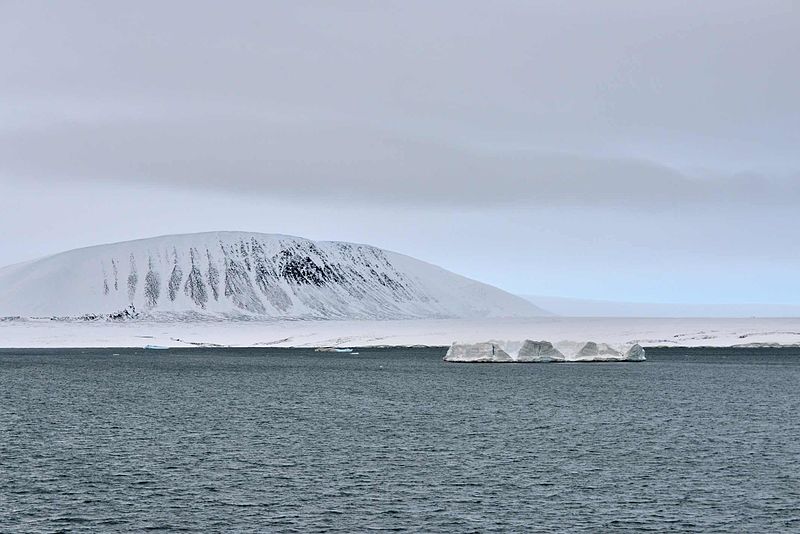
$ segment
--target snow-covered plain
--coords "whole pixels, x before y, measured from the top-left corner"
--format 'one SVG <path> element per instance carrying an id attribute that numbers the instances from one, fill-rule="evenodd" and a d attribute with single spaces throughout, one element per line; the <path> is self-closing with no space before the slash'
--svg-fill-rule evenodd
<path id="1" fill-rule="evenodd" d="M 650 317 L 658 318 L 725 317 L 800 317 L 800 305 L 744 303 L 710 304 L 648 303 L 585 299 L 545 296 L 520 295 L 524 298 L 557 316 L 578 317 L 629 317 L 633 318 Z"/>
<path id="2" fill-rule="evenodd" d="M 544 317 L 517 319 L 459 319 L 311 321 L 181 321 L 171 322 L 142 320 L 122 321 L 73 321 L 27 320 L 0 321 L 0 347 L 142 347 L 149 344 L 176 347 L 203 345 L 244 347 L 391 346 L 449 346 L 452 342 L 475 343 L 484 341 L 519 342 L 525 339 L 568 340 L 591 340 L 613 344 L 639 344 L 646 348 L 656 346 L 754 346 L 771 345 L 800 346 L 800 318 L 742 319 L 567 318 Z"/>

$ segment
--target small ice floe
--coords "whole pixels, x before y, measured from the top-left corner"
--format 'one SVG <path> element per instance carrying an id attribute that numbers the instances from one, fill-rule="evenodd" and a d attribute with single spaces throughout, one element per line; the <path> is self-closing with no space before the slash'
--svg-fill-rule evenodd
<path id="1" fill-rule="evenodd" d="M 352 348 L 327 347 L 326 347 L 319 347 L 314 350 L 317 352 L 328 352 L 345 353 L 349 353 L 354 352 Z"/>
<path id="2" fill-rule="evenodd" d="M 142 348 L 149 350 L 166 350 L 170 348 L 166 346 L 164 346 L 151 344 L 147 344 Z"/>

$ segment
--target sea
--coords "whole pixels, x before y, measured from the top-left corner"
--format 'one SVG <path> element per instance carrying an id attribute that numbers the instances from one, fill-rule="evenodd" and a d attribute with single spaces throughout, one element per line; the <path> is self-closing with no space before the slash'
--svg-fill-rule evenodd
<path id="1" fill-rule="evenodd" d="M 0 532 L 370 532 L 800 532 L 800 349 L 650 349 L 643 363 L 511 364 L 458 364 L 442 362 L 445 348 L 361 349 L 351 355 L 299 349 L 188 349 L 0 350 Z"/>

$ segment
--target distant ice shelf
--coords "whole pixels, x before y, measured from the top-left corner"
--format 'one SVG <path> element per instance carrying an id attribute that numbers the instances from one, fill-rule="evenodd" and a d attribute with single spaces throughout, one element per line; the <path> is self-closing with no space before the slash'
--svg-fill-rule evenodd
<path id="1" fill-rule="evenodd" d="M 542 317 L 537 318 L 428 319 L 420 320 L 240 320 L 194 320 L 166 321 L 147 319 L 121 320 L 63 320 L 14 318 L 0 319 L 0 347 L 12 348 L 59 347 L 141 347 L 146 344 L 174 347 L 322 347 L 353 348 L 375 346 L 441 346 L 443 356 L 452 343 L 471 344 L 490 341 L 517 360 L 558 359 L 558 355 L 543 340 L 599 340 L 613 348 L 639 345 L 646 348 L 654 347 L 800 347 L 800 318 L 744 319 L 679 318 L 675 319 L 635 318 L 576 318 Z M 549 343 L 565 357 L 582 349 L 585 343 L 567 349 L 558 343 Z M 524 339 L 533 340 L 524 348 Z M 603 352 L 599 342 L 597 352 Z"/>

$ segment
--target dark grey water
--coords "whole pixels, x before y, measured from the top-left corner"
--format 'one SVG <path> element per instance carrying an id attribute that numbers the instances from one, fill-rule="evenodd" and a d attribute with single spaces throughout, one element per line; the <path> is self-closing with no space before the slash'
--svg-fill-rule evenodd
<path id="1" fill-rule="evenodd" d="M 471 365 L 442 363 L 443 350 L 362 350 L 359 356 L 315 353 L 301 350 L 183 350 L 161 351 L 100 350 L 0 351 L 0 532 L 188 530 L 310 532 L 384 530 L 441 532 L 574 531 L 800 531 L 800 350 L 649 351 L 650 362 L 638 364 Z"/>

